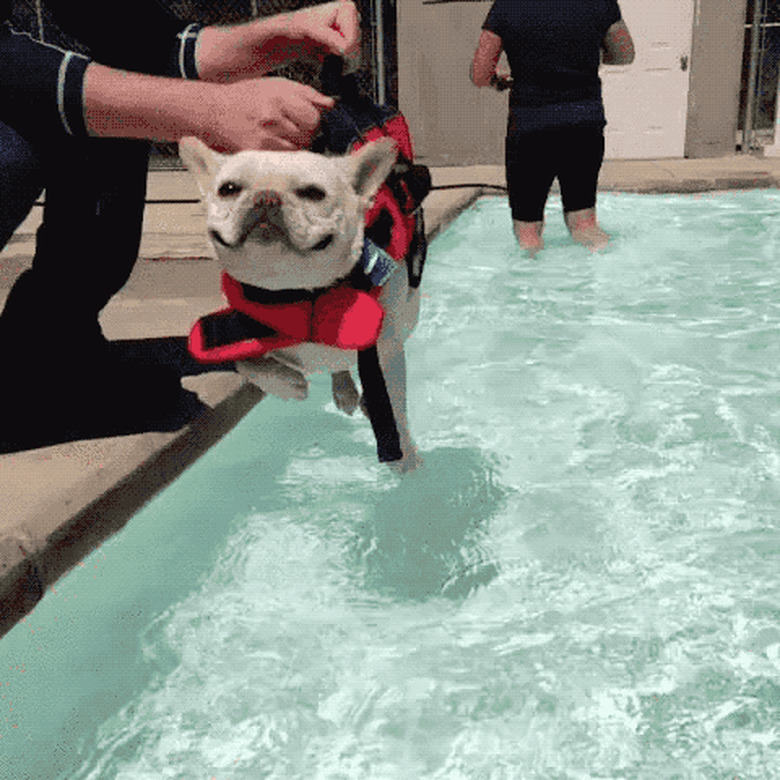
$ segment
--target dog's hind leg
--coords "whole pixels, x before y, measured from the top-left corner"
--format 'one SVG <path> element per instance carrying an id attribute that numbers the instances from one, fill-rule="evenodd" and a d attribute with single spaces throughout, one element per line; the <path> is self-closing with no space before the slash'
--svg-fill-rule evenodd
<path id="1" fill-rule="evenodd" d="M 337 408 L 349 415 L 352 415 L 360 402 L 360 393 L 356 386 L 351 373 L 348 369 L 341 371 L 336 371 L 331 374 L 331 382 L 333 399 Z"/>
<path id="2" fill-rule="evenodd" d="M 411 471 L 422 465 L 422 459 L 411 436 L 406 407 L 407 394 L 406 362 L 405 357 L 404 342 L 416 320 L 419 304 L 419 291 L 410 292 L 406 280 L 406 274 L 395 274 L 384 287 L 379 299 L 386 313 L 382 331 L 376 345 L 377 358 L 398 434 L 400 447 L 403 455 L 401 460 L 388 463 L 391 468 L 400 473 Z"/>

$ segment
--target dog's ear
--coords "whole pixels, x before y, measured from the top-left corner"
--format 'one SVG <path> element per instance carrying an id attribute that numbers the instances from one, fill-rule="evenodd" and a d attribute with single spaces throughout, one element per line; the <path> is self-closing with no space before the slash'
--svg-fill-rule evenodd
<path id="1" fill-rule="evenodd" d="M 394 140 L 390 138 L 384 138 L 374 142 L 368 143 L 350 158 L 353 168 L 352 185 L 358 194 L 369 200 L 375 195 L 391 171 L 397 157 L 397 148 Z"/>
<path id="2" fill-rule="evenodd" d="M 178 146 L 179 156 L 187 168 L 194 176 L 203 198 L 208 194 L 211 182 L 217 170 L 221 167 L 223 156 L 211 149 L 196 137 L 189 136 L 181 139 Z"/>

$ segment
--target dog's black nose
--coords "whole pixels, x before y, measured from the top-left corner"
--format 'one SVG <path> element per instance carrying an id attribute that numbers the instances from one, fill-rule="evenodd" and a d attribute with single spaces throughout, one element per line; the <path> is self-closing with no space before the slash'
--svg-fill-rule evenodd
<path id="1" fill-rule="evenodd" d="M 282 216 L 281 212 L 282 200 L 278 192 L 267 190 L 257 192 L 254 198 L 252 211 L 247 216 L 247 221 L 246 228 L 250 228 L 256 226 L 273 226 L 281 224 Z"/>
<path id="2" fill-rule="evenodd" d="M 259 190 L 254 197 L 255 210 L 277 208 L 281 205 L 281 197 L 278 192 L 270 190 Z"/>
<path id="3" fill-rule="evenodd" d="M 278 240 L 282 235 L 284 222 L 282 211 L 282 199 L 279 193 L 274 191 L 264 190 L 256 193 L 253 200 L 253 208 L 244 216 L 241 232 L 240 244 L 244 243 L 251 234 L 254 239 L 264 243 L 274 240 Z"/>

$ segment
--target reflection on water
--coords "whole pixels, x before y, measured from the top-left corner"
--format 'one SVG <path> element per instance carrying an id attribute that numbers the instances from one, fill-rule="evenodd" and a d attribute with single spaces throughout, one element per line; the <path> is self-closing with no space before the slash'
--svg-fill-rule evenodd
<path id="1" fill-rule="evenodd" d="M 603 224 L 615 237 L 609 251 L 593 257 L 571 245 L 552 200 L 547 221 L 546 250 L 531 262 L 515 249 L 505 200 L 483 200 L 434 241 L 427 268 L 420 326 L 408 346 L 410 417 L 427 466 L 401 480 L 375 462 L 372 434 L 365 420 L 336 414 L 324 378 L 301 405 L 269 400 L 42 601 L 33 614 L 0 642 L 0 749 L 15 778 L 282 780 L 288 778 L 572 780 L 774 780 L 780 760 L 780 287 L 777 271 L 780 192 L 770 191 L 696 197 L 605 195 L 599 200 Z"/>
<path id="2" fill-rule="evenodd" d="M 499 572 L 483 545 L 488 531 L 487 522 L 503 504 L 504 491 L 477 449 L 438 448 L 425 453 L 425 467 L 378 496 L 365 521 L 358 524 L 354 552 L 356 567 L 365 587 L 395 598 L 418 600 L 442 594 L 450 598 L 464 597 L 480 585 L 489 583 Z"/>

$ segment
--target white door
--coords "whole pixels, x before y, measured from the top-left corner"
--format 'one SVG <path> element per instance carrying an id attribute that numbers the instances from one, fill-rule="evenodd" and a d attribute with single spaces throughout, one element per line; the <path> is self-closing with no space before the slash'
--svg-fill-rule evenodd
<path id="1" fill-rule="evenodd" d="M 601 71 L 605 108 L 608 123 L 605 132 L 607 157 L 626 159 L 684 157 L 694 5 L 694 0 L 619 0 L 620 7 L 635 44 L 636 56 L 634 63 L 627 66 L 602 66 Z"/>

